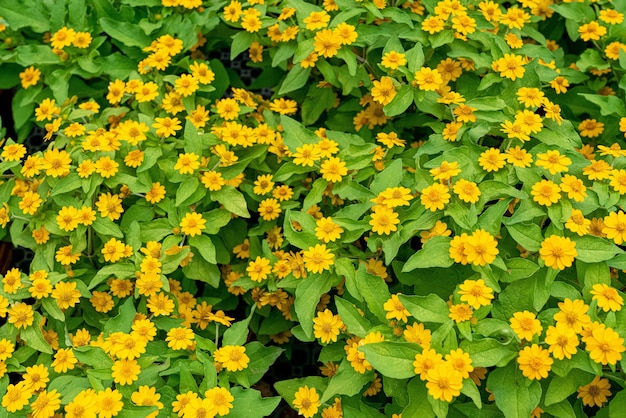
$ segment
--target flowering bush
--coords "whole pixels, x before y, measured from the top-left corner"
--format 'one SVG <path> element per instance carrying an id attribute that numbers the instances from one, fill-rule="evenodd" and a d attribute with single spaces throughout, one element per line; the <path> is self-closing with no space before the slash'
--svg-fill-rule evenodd
<path id="1" fill-rule="evenodd" d="M 620 146 L 626 136 L 626 46 L 625 1 L 563 2 L 525 0 L 518 3 L 465 0 L 325 0 L 319 3 L 302 0 L 106 0 L 30 1 L 0 1 L 0 88 L 17 87 L 12 103 L 15 137 L 5 139 L 0 156 L 0 236 L 35 253 L 28 272 L 12 268 L 2 276 L 0 291 L 0 416 L 66 417 L 213 416 L 253 417 L 270 415 L 282 399 L 304 417 L 585 416 L 602 410 L 603 416 L 619 416 L 626 405 L 623 368 L 626 328 L 623 293 L 626 264 L 626 152 Z M 277 381 L 269 392 L 262 378 L 283 352 L 288 358 L 296 341 L 318 348 L 319 375 Z M 224 49 L 256 72 L 251 86 L 217 58 Z M 35 124 L 45 129 L 45 150 L 29 152 L 23 142 Z"/>

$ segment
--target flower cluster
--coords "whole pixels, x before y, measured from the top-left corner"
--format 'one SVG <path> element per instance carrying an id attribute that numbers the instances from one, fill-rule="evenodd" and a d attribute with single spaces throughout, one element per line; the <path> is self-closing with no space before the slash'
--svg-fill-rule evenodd
<path id="1" fill-rule="evenodd" d="M 33 0 L 30 10 L 0 4 L 1 87 L 17 87 L 13 102 L 15 137 L 0 141 L 0 238 L 34 253 L 29 268 L 12 266 L 0 275 L 0 404 L 9 414 L 39 418 L 131 415 L 197 417 L 270 415 L 282 398 L 303 417 L 383 414 L 397 418 L 420 407 L 427 416 L 478 415 L 482 409 L 523 416 L 560 415 L 584 408 L 620 408 L 626 331 L 624 312 L 626 217 L 626 151 L 620 145 L 626 137 L 624 16 L 617 2 L 496 1 L 272 0 L 225 1 L 167 0 L 129 4 L 102 0 L 89 9 L 80 1 L 58 3 Z M 280 379 L 264 397 L 265 375 L 282 354 L 289 360 L 300 343 L 310 347 L 321 367 L 317 375 Z M 34 151 L 23 141 L 36 125 L 43 130 L 43 148 Z M 247 68 L 239 73 L 215 58 L 224 53 Z M 246 71 L 257 78 L 247 85 Z"/>

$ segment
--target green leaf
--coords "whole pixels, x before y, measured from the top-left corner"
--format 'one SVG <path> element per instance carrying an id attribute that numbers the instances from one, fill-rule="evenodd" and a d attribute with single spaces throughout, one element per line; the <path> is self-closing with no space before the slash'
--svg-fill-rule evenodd
<path id="1" fill-rule="evenodd" d="M 461 393 L 469 397 L 473 401 L 477 408 L 482 409 L 482 404 L 480 392 L 472 379 L 463 379 L 463 388 L 461 389 Z"/>
<path id="2" fill-rule="evenodd" d="M 234 374 L 245 374 L 247 382 L 251 385 L 253 385 L 259 381 L 266 373 L 270 367 L 283 352 L 284 350 L 278 347 L 272 346 L 265 346 L 257 341 L 253 341 L 253 342 L 246 344 L 246 354 L 250 357 L 250 362 L 247 368 Z"/>
<path id="3" fill-rule="evenodd" d="M 189 238 L 189 243 L 192 247 L 196 248 L 204 260 L 212 264 L 217 264 L 216 255 L 216 250 L 214 245 L 211 239 L 208 236 L 200 234 Z"/>
<path id="4" fill-rule="evenodd" d="M 231 186 L 225 186 L 220 190 L 211 193 L 211 199 L 217 201 L 224 206 L 224 208 L 230 212 L 243 218 L 250 218 L 250 215 L 247 208 L 247 204 L 243 194 Z"/>
<path id="5" fill-rule="evenodd" d="M 437 236 L 428 240 L 421 250 L 412 255 L 407 261 L 403 267 L 402 272 L 408 272 L 420 268 L 442 267 L 445 268 L 452 266 L 454 262 L 452 258 L 450 258 L 449 251 L 451 238 L 447 237 Z"/>
<path id="6" fill-rule="evenodd" d="M 386 342 L 373 343 L 362 345 L 358 349 L 365 354 L 367 361 L 370 362 L 375 369 L 385 376 L 398 379 L 407 379 L 415 376 L 413 364 L 415 357 L 421 350 L 420 346 L 413 343 L 384 341 Z"/>
<path id="7" fill-rule="evenodd" d="M 246 342 L 249 332 L 248 327 L 254 313 L 256 305 L 253 303 L 251 311 L 248 317 L 244 320 L 238 321 L 225 331 L 223 335 L 223 345 L 242 345 Z"/>
<path id="8" fill-rule="evenodd" d="M 608 414 L 609 418 L 619 418 L 623 417 L 624 412 L 626 409 L 626 390 L 619 391 L 609 403 L 608 408 Z"/>
<path id="9" fill-rule="evenodd" d="M 46 14 L 42 2 L 30 2 L 27 8 L 22 0 L 3 0 L 0 4 L 0 16 L 9 23 L 9 28 L 16 31 L 21 28 L 30 27 L 37 33 L 42 33 L 50 30 L 50 20 Z"/>
<path id="10" fill-rule="evenodd" d="M 278 94 L 281 95 L 297 90 L 301 88 L 307 84 L 311 70 L 311 68 L 304 68 L 300 65 L 295 64 L 291 69 L 282 83 Z"/>
<path id="11" fill-rule="evenodd" d="M 285 145 L 294 153 L 298 147 L 301 147 L 306 144 L 315 144 L 319 142 L 319 137 L 313 132 L 305 128 L 297 121 L 285 115 L 280 115 L 280 121 L 284 131 L 283 135 Z"/>
<path id="12" fill-rule="evenodd" d="M 409 403 L 402 412 L 402 418 L 434 418 L 435 414 L 428 400 L 429 398 L 427 389 L 425 385 L 427 383 L 416 377 L 410 380 L 407 386 L 407 389 L 409 397 Z"/>
<path id="13" fill-rule="evenodd" d="M 371 324 L 359 312 L 356 307 L 349 302 L 337 296 L 334 299 L 338 313 L 350 333 L 358 336 L 362 338 L 365 337 L 371 328 Z"/>
<path id="14" fill-rule="evenodd" d="M 103 331 L 105 336 L 113 332 L 123 332 L 128 333 L 131 329 L 132 322 L 136 314 L 136 312 L 134 304 L 134 300 L 132 298 L 128 298 L 119 308 L 119 312 L 116 316 L 109 319 L 105 323 Z"/>
<path id="15" fill-rule="evenodd" d="M 183 268 L 183 273 L 187 278 L 204 282 L 210 285 L 214 288 L 217 288 L 221 282 L 221 273 L 218 267 L 214 264 L 208 262 L 202 258 L 198 258 L 193 260 L 188 265 Z"/>
<path id="16" fill-rule="evenodd" d="M 524 248 L 531 252 L 535 252 L 540 250 L 543 237 L 541 229 L 539 226 L 533 223 L 515 223 L 517 224 L 507 225 L 506 227 L 509 233 L 514 240 Z"/>
<path id="17" fill-rule="evenodd" d="M 396 95 L 391 102 L 384 107 L 384 111 L 385 115 L 391 117 L 399 115 L 405 112 L 413 102 L 413 97 L 414 88 L 408 84 L 404 84 L 398 91 Z"/>
<path id="18" fill-rule="evenodd" d="M 99 284 L 106 280 L 110 277 L 115 276 L 113 277 L 124 279 L 135 275 L 136 269 L 134 265 L 129 263 L 117 263 L 105 266 L 99 270 L 97 274 L 93 277 L 88 286 L 89 290 L 93 289 Z"/>
<path id="19" fill-rule="evenodd" d="M 32 348 L 42 353 L 52 354 L 52 349 L 48 343 L 43 336 L 42 332 L 41 323 L 41 315 L 35 311 L 32 325 L 20 331 L 20 336 L 22 340 L 26 343 L 28 347 Z"/>
<path id="20" fill-rule="evenodd" d="M 306 278 L 301 280 L 296 289 L 296 294 L 294 303 L 295 307 L 295 311 L 305 334 L 309 337 L 313 336 L 313 318 L 315 314 L 315 309 L 322 295 L 330 290 L 331 287 L 336 284 L 338 278 L 328 273 L 325 273 L 320 276 L 310 275 Z"/>
<path id="21" fill-rule="evenodd" d="M 369 186 L 370 191 L 376 195 L 389 188 L 399 186 L 402 179 L 403 169 L 403 163 L 401 159 L 396 159 L 382 171 L 375 175 L 374 179 Z"/>
<path id="22" fill-rule="evenodd" d="M 510 342 L 506 343 L 503 343 L 493 338 L 484 338 L 482 339 L 475 339 L 472 341 L 465 341 L 461 342 L 460 346 L 465 352 L 469 353 L 475 367 L 489 367 L 496 366 L 501 367 L 508 363 L 510 360 L 516 357 L 518 353 L 515 347 Z"/>
<path id="23" fill-rule="evenodd" d="M 236 386 L 229 389 L 234 398 L 232 403 L 233 407 L 228 414 L 228 418 L 259 418 L 271 415 L 278 405 L 280 401 L 280 397 L 262 397 L 259 391 L 252 389 L 244 389 Z"/>
<path id="24" fill-rule="evenodd" d="M 568 398 L 572 394 L 577 391 L 578 387 L 585 385 L 593 380 L 594 376 L 589 373 L 579 369 L 573 369 L 565 376 L 559 376 L 557 375 L 553 377 L 547 389 L 544 401 L 545 405 L 551 405 L 562 401 Z"/>
<path id="25" fill-rule="evenodd" d="M 92 227 L 99 235 L 110 236 L 117 238 L 124 238 L 124 235 L 118 225 L 116 224 L 109 218 L 97 217 L 92 226 Z"/>
<path id="26" fill-rule="evenodd" d="M 198 189 L 199 183 L 198 179 L 194 177 L 191 177 L 184 180 L 177 189 L 176 194 L 175 206 L 178 207 Z"/>
<path id="27" fill-rule="evenodd" d="M 59 57 L 53 53 L 51 48 L 46 45 L 21 45 L 16 48 L 17 57 L 16 62 L 25 67 L 33 65 L 43 65 L 58 64 L 60 61 Z"/>
<path id="28" fill-rule="evenodd" d="M 531 414 L 532 410 L 538 405 L 541 397 L 542 390 L 539 382 L 533 380 L 529 385 L 528 381 L 517 368 L 517 364 L 512 363 L 507 366 L 494 369 L 489 374 L 487 384 L 494 395 L 497 406 L 504 414 L 508 418 L 528 418 Z"/>
<path id="29" fill-rule="evenodd" d="M 625 253 L 624 251 L 607 240 L 599 237 L 591 236 L 575 236 L 571 238 L 576 244 L 576 250 L 578 254 L 576 259 L 587 263 L 593 263 L 610 260 L 616 255 Z"/>
<path id="30" fill-rule="evenodd" d="M 152 41 L 150 37 L 146 35 L 140 27 L 135 24 L 127 22 L 119 21 L 110 18 L 102 17 L 99 22 L 104 32 L 105 32 L 114 39 L 118 40 L 127 46 L 143 48 L 150 45 Z"/>
<path id="31" fill-rule="evenodd" d="M 528 259 L 516 257 L 506 260 L 507 271 L 500 271 L 499 280 L 505 282 L 511 282 L 529 277 L 536 273 L 540 268 L 538 264 Z"/>
<path id="32" fill-rule="evenodd" d="M 93 346 L 84 346 L 80 347 L 74 348 L 74 354 L 78 361 L 87 365 L 93 366 L 97 368 L 107 368 L 113 366 L 113 360 L 104 352 L 102 348 Z"/>
<path id="33" fill-rule="evenodd" d="M 622 116 L 626 115 L 626 107 L 623 102 L 624 101 L 615 96 L 604 96 L 597 94 L 588 94 L 578 93 L 578 95 L 583 97 L 590 102 L 596 105 L 600 108 L 600 112 L 602 116 L 607 116 L 611 115 Z"/>
<path id="34" fill-rule="evenodd" d="M 316 226 L 315 221 L 311 215 L 303 212 L 287 210 L 285 214 L 283 229 L 286 240 L 292 245 L 302 249 L 307 250 L 319 243 L 319 241 L 312 231 L 314 231 Z M 292 221 L 298 222 L 302 226 L 302 231 L 297 231 L 293 228 Z"/>
<path id="35" fill-rule="evenodd" d="M 354 396 L 360 392 L 364 385 L 371 383 L 371 375 L 367 373 L 362 374 L 354 370 L 347 359 L 344 359 L 339 366 L 337 372 L 330 380 L 326 389 L 319 400 L 324 403 L 336 395 Z"/>
<path id="36" fill-rule="evenodd" d="M 446 302 L 434 293 L 427 296 L 407 295 L 401 295 L 398 297 L 405 307 L 418 321 L 423 322 L 443 323 L 448 321 L 449 308 Z"/>
<path id="37" fill-rule="evenodd" d="M 383 323 L 387 324 L 386 313 L 383 307 L 384 303 L 391 298 L 391 296 L 386 282 L 378 276 L 368 273 L 364 263 L 360 263 L 356 276 L 356 280 L 359 293 L 362 295 L 370 311 Z"/>

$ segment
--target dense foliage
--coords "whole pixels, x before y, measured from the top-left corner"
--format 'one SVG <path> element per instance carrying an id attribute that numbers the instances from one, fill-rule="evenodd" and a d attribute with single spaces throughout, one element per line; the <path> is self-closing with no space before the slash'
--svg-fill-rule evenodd
<path id="1" fill-rule="evenodd" d="M 0 417 L 163 417 L 266 416 L 275 411 L 281 399 L 305 417 L 557 417 L 620 416 L 626 405 L 624 365 L 626 314 L 623 308 L 626 228 L 626 106 L 626 1 L 554 2 L 550 0 L 524 0 L 514 3 L 485 0 L 247 0 L 28 0 L 0 0 L 0 89 L 16 88 L 12 103 L 15 137 L 4 139 L 0 156 L 0 237 L 35 253 L 29 270 L 9 269 L 0 287 Z M 267 370 L 297 342 L 319 348 L 320 375 L 278 381 L 261 397 Z M 255 72 L 250 85 L 219 58 L 223 51 Z M 45 130 L 45 149 L 30 152 L 23 143 L 36 124 Z"/>

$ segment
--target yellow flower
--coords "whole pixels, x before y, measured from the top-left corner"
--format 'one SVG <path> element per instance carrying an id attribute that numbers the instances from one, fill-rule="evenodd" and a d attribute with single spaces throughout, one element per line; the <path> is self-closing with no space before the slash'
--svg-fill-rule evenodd
<path id="1" fill-rule="evenodd" d="M 198 155 L 194 153 L 185 153 L 183 154 L 179 154 L 177 162 L 173 168 L 181 174 L 193 174 L 195 170 L 199 168 L 200 164 Z"/>
<path id="2" fill-rule="evenodd" d="M 603 26 L 601 26 L 597 21 L 593 21 L 589 23 L 582 25 L 578 28 L 578 32 L 582 40 L 586 42 L 590 40 L 598 40 L 607 33 L 607 29 Z"/>
<path id="3" fill-rule="evenodd" d="M 568 327 L 573 329 L 576 333 L 580 333 L 582 329 L 590 326 L 591 320 L 587 314 L 589 307 L 583 302 L 585 301 L 579 299 L 573 300 L 567 298 L 562 302 L 558 302 L 559 312 L 554 315 L 553 319 L 558 323 L 563 323 Z"/>
<path id="4" fill-rule="evenodd" d="M 491 304 L 491 300 L 494 298 L 493 289 L 485 285 L 484 280 L 481 279 L 475 280 L 466 279 L 463 283 L 459 285 L 459 289 L 458 294 L 461 295 L 460 300 L 467 303 L 474 309 L 478 309 L 482 306 L 487 306 Z"/>
<path id="5" fill-rule="evenodd" d="M 600 378 L 600 376 L 595 376 L 593 380 L 589 384 L 579 387 L 577 391 L 577 398 L 582 398 L 582 403 L 587 406 L 592 407 L 596 406 L 601 408 L 603 405 L 611 395 L 610 387 L 611 387 L 609 380 L 604 378 Z"/>
<path id="6" fill-rule="evenodd" d="M 392 294 L 390 299 L 384 303 L 383 308 L 386 312 L 386 319 L 394 319 L 399 320 L 404 322 L 408 322 L 408 317 L 413 315 L 407 310 L 399 299 L 397 294 Z"/>
<path id="7" fill-rule="evenodd" d="M 451 236 L 451 230 L 449 230 L 447 224 L 438 220 L 437 220 L 435 224 L 432 228 L 427 231 L 420 232 L 420 238 L 423 245 L 429 240 L 437 236 Z"/>
<path id="8" fill-rule="evenodd" d="M 316 227 L 315 231 L 316 237 L 325 243 L 333 242 L 340 238 L 341 235 L 344 231 L 344 229 L 333 221 L 331 217 L 323 217 L 316 221 Z"/>
<path id="9" fill-rule="evenodd" d="M 18 329 L 22 328 L 26 328 L 32 325 L 34 321 L 34 313 L 31 305 L 21 302 L 15 304 L 8 309 L 8 322 L 14 325 Z"/>
<path id="10" fill-rule="evenodd" d="M 106 194 L 102 193 L 100 194 L 96 205 L 102 217 L 107 217 L 114 221 L 120 218 L 124 211 L 121 204 L 122 201 L 117 193 L 112 195 L 109 191 Z"/>
<path id="11" fill-rule="evenodd" d="M 583 236 L 589 233 L 590 229 L 591 221 L 585 218 L 581 210 L 573 209 L 570 218 L 566 221 L 565 227 L 569 230 L 576 233 L 580 236 Z"/>
<path id="12" fill-rule="evenodd" d="M 101 251 L 104 257 L 105 261 L 111 262 L 115 262 L 119 260 L 124 257 L 125 253 L 126 247 L 124 243 L 114 238 L 112 238 L 104 244 Z"/>
<path id="13" fill-rule="evenodd" d="M 499 149 L 495 148 L 490 148 L 483 152 L 482 152 L 478 160 L 479 164 L 484 171 L 491 172 L 497 172 L 506 165 L 507 158 L 505 154 L 501 153 Z"/>
<path id="14" fill-rule="evenodd" d="M 505 77 L 510 79 L 514 81 L 518 78 L 522 78 L 524 76 L 525 70 L 524 68 L 525 62 L 523 57 L 518 55 L 512 54 L 505 54 L 504 57 L 497 60 L 492 63 L 492 67 L 495 71 L 499 72 L 501 77 Z"/>
<path id="15" fill-rule="evenodd" d="M 424 350 L 420 353 L 415 355 L 415 358 L 413 364 L 415 374 L 420 376 L 420 380 L 427 380 L 428 375 L 429 371 L 433 369 L 444 362 L 442 355 L 436 352 L 435 350 L 429 348 Z"/>
<path id="16" fill-rule="evenodd" d="M 616 244 L 621 245 L 626 239 L 626 215 L 623 211 L 619 210 L 618 212 L 612 212 L 603 219 L 604 226 L 602 229 L 603 234 L 606 234 L 606 238 L 613 239 Z"/>
<path id="17" fill-rule="evenodd" d="M 173 118 L 167 117 L 161 118 L 157 117 L 152 127 L 156 129 L 156 135 L 160 137 L 167 138 L 171 136 L 176 135 L 176 131 L 183 129 L 180 122 L 177 118 Z"/>
<path id="18" fill-rule="evenodd" d="M 203 230 L 206 229 L 206 221 L 200 213 L 191 212 L 186 214 L 180 222 L 180 228 L 183 233 L 192 237 L 197 235 L 201 235 Z"/>
<path id="19" fill-rule="evenodd" d="M 331 183 L 336 183 L 341 182 L 343 178 L 348 172 L 345 162 L 336 157 L 330 157 L 321 163 L 320 169 L 320 173 L 323 179 Z"/>
<path id="20" fill-rule="evenodd" d="M 540 322 L 534 313 L 525 310 L 521 312 L 515 312 L 509 321 L 511 327 L 518 337 L 522 340 L 532 341 L 533 337 L 541 333 L 542 327 Z"/>
<path id="21" fill-rule="evenodd" d="M 460 235 L 456 235 L 450 242 L 449 254 L 452 259 L 457 263 L 464 265 L 468 264 L 468 260 L 465 251 L 465 247 L 467 244 L 467 240 L 469 237 L 465 232 Z"/>
<path id="22" fill-rule="evenodd" d="M 258 212 L 260 216 L 261 216 L 263 220 L 270 221 L 275 219 L 279 217 L 282 210 L 277 200 L 273 198 L 267 198 L 260 202 L 258 208 Z M 273 190 L 276 191 L 277 189 Z"/>
<path id="23" fill-rule="evenodd" d="M 443 83 L 443 79 L 441 75 L 437 69 L 432 69 L 428 67 L 423 67 L 414 74 L 414 79 L 413 83 L 421 90 L 426 91 L 434 91 L 441 87 Z"/>
<path id="24" fill-rule="evenodd" d="M 614 9 L 607 9 L 599 11 L 600 15 L 599 17 L 603 22 L 611 24 L 621 24 L 624 20 L 624 14 Z"/>
<path id="25" fill-rule="evenodd" d="M 431 16 L 426 17 L 423 21 L 421 26 L 422 30 L 429 32 L 432 35 L 443 30 L 445 21 L 440 17 L 431 15 Z"/>
<path id="26" fill-rule="evenodd" d="M 594 119 L 585 119 L 578 125 L 578 129 L 582 137 L 593 138 L 599 136 L 604 130 L 604 123 L 598 122 Z"/>
<path id="27" fill-rule="evenodd" d="M 41 71 L 33 66 L 30 66 L 23 71 L 19 73 L 19 77 L 20 77 L 22 88 L 26 89 L 37 84 L 41 76 Z"/>
<path id="28" fill-rule="evenodd" d="M 382 58 L 381 65 L 386 68 L 393 70 L 397 69 L 401 66 L 405 66 L 407 62 L 405 53 L 400 53 L 392 50 L 384 54 Z"/>
<path id="29" fill-rule="evenodd" d="M 545 153 L 537 154 L 536 166 L 544 168 L 550 172 L 553 175 L 557 173 L 566 172 L 568 171 L 568 166 L 571 165 L 571 159 L 565 156 L 560 154 L 558 150 L 549 150 Z"/>
<path id="30" fill-rule="evenodd" d="M 555 203 L 559 201 L 561 197 L 560 191 L 561 191 L 560 187 L 552 181 L 543 179 L 539 182 L 535 183 L 532 187 L 531 192 L 534 201 L 543 206 L 550 206 Z"/>
<path id="31" fill-rule="evenodd" d="M 44 390 L 38 393 L 37 397 L 31 404 L 32 414 L 32 418 L 46 418 L 54 416 L 56 411 L 60 408 L 61 404 L 61 396 L 56 389 L 48 391 Z"/>
<path id="32" fill-rule="evenodd" d="M 311 30 L 315 30 L 322 29 L 327 27 L 330 20 L 330 15 L 325 11 L 318 12 L 311 12 L 309 16 L 305 17 L 303 21 L 306 25 L 306 29 Z"/>
<path id="33" fill-rule="evenodd" d="M 166 192 L 165 191 L 165 187 L 158 182 L 153 183 L 151 188 L 145 195 L 145 199 L 150 203 L 157 203 L 161 201 L 165 196 Z"/>
<path id="34" fill-rule="evenodd" d="M 312 273 L 321 273 L 325 270 L 330 270 L 330 268 L 334 263 L 334 254 L 323 244 L 318 244 L 313 247 L 311 247 L 307 250 L 303 251 L 303 258 L 306 270 Z"/>
<path id="35" fill-rule="evenodd" d="M 375 102 L 379 103 L 384 106 L 390 103 L 396 95 L 396 91 L 393 83 L 393 79 L 389 77 L 383 76 L 380 81 L 376 80 L 373 83 L 374 86 L 371 91 L 372 98 Z"/>
<path id="36" fill-rule="evenodd" d="M 533 345 L 524 347 L 520 352 L 517 360 L 520 369 L 523 375 L 531 380 L 540 380 L 547 377 L 554 360 L 550 358 L 550 354 L 548 350 L 542 348 L 536 344 L 531 344 Z"/>
<path id="37" fill-rule="evenodd" d="M 562 191 L 568 193 L 568 198 L 574 201 L 579 202 L 583 202 L 587 195 L 586 191 L 586 187 L 581 180 L 576 177 L 572 175 L 565 175 L 561 178 L 561 182 L 560 186 Z"/>
<path id="38" fill-rule="evenodd" d="M 42 199 L 38 193 L 30 191 L 28 191 L 23 194 L 18 206 L 22 211 L 24 213 L 30 215 L 34 215 L 42 203 Z"/>
<path id="39" fill-rule="evenodd" d="M 331 342 L 336 342 L 339 334 L 344 325 L 344 324 L 339 315 L 334 315 L 330 310 L 326 309 L 323 311 L 318 312 L 316 317 L 312 319 L 314 324 L 313 327 L 315 338 L 319 338 L 322 344 L 327 344 Z"/>
<path id="40" fill-rule="evenodd" d="M 130 385 L 137 381 L 141 369 L 136 360 L 134 359 L 123 359 L 115 361 L 112 367 L 112 377 L 115 383 L 123 386 L 126 385 Z"/>
<path id="41" fill-rule="evenodd" d="M 56 283 L 51 295 L 56 301 L 57 305 L 63 310 L 64 310 L 70 307 L 74 307 L 79 301 L 81 296 L 80 292 L 77 288 L 76 282 L 72 281 L 66 282 L 61 281 Z"/>
<path id="42" fill-rule="evenodd" d="M 466 257 L 467 262 L 476 265 L 484 266 L 486 264 L 491 264 L 495 259 L 499 251 L 497 248 L 497 242 L 493 236 L 488 232 L 482 229 L 474 231 L 472 235 L 466 238 L 464 245 L 464 254 Z"/>
<path id="43" fill-rule="evenodd" d="M 43 156 L 42 169 L 46 170 L 46 175 L 56 178 L 66 176 L 70 171 L 70 165 L 72 161 L 69 154 L 64 150 L 52 149 L 45 152 Z"/>
<path id="44" fill-rule="evenodd" d="M 98 392 L 96 396 L 96 402 L 98 413 L 99 418 L 111 418 L 117 415 L 122 411 L 124 404 L 122 400 L 123 396 L 117 389 L 106 388 L 106 389 Z"/>
<path id="45" fill-rule="evenodd" d="M 57 261 L 63 265 L 70 265 L 76 263 L 80 259 L 81 253 L 72 253 L 73 249 L 72 244 L 65 246 L 59 248 L 55 255 L 56 262 Z M 49 239 L 49 232 L 48 237 Z"/>
<path id="46" fill-rule="evenodd" d="M 246 270 L 250 279 L 256 282 L 260 282 L 268 277 L 271 271 L 270 260 L 263 257 L 258 256 L 254 261 L 250 261 L 248 266 Z"/>
<path id="47" fill-rule="evenodd" d="M 190 349 L 193 345 L 194 340 L 195 336 L 192 329 L 185 327 L 176 327 L 169 330 L 165 341 L 168 343 L 168 347 L 172 348 L 174 350 L 185 350 Z"/>
<path id="48" fill-rule="evenodd" d="M 423 189 L 420 196 L 420 200 L 424 207 L 434 212 L 438 210 L 442 210 L 449 203 L 450 199 L 449 189 L 445 186 L 439 183 L 436 183 Z"/>
<path id="49" fill-rule="evenodd" d="M 76 33 L 74 29 L 63 27 L 55 32 L 52 36 L 50 40 L 51 42 L 51 46 L 56 49 L 63 49 L 63 48 L 71 45 L 74 39 Z"/>
<path id="50" fill-rule="evenodd" d="M 551 326 L 547 329 L 545 341 L 549 346 L 548 350 L 555 358 L 561 360 L 565 358 L 570 359 L 577 351 L 577 347 L 579 343 L 575 330 L 569 327 L 564 322 L 557 322 L 555 326 Z"/>
<path id="51" fill-rule="evenodd" d="M 618 333 L 611 329 L 603 325 L 594 328 L 589 336 L 582 338 L 586 345 L 585 349 L 589 352 L 590 358 L 595 362 L 604 365 L 610 364 L 614 365 L 622 359 L 622 354 L 626 349 L 624 345 L 624 338 L 621 338 Z"/>
<path id="52" fill-rule="evenodd" d="M 73 370 L 78 361 L 74 355 L 73 351 L 70 347 L 66 349 L 59 349 L 55 355 L 54 360 L 51 365 L 56 373 L 65 373 L 69 370 Z"/>
<path id="53" fill-rule="evenodd" d="M 238 371 L 243 370 L 248 367 L 250 359 L 245 353 L 246 349 L 244 346 L 227 345 L 215 351 L 214 356 L 215 360 L 220 363 L 229 371 Z"/>
<path id="54" fill-rule="evenodd" d="M 372 226 L 372 232 L 379 234 L 389 235 L 392 232 L 397 230 L 396 225 L 400 223 L 398 215 L 392 208 L 382 205 L 375 205 L 372 209 L 371 219 L 368 224 Z"/>
<path id="55" fill-rule="evenodd" d="M 621 195 L 626 194 L 626 170 L 622 169 L 616 169 L 611 172 L 610 177 L 610 186 Z"/>
<path id="56" fill-rule="evenodd" d="M 553 235 L 543 240 L 539 251 L 541 258 L 547 267 L 561 270 L 571 266 L 575 258 L 578 254 L 576 250 L 576 243 L 568 238 L 555 235 Z"/>
<path id="57" fill-rule="evenodd" d="M 473 316 L 473 311 L 470 305 L 463 303 L 455 304 L 449 305 L 450 312 L 448 316 L 452 319 L 457 323 L 459 323 L 471 320 Z"/>
<path id="58" fill-rule="evenodd" d="M 451 402 L 454 397 L 459 396 L 463 385 L 463 377 L 461 373 L 453 368 L 453 366 L 446 362 L 443 362 L 430 369 L 427 374 L 427 381 L 426 385 L 429 394 L 435 399 L 447 402 Z"/>
<path id="59" fill-rule="evenodd" d="M 403 336 L 406 341 L 415 343 L 420 345 L 423 349 L 429 349 L 432 338 L 432 335 L 430 330 L 424 327 L 424 324 L 420 323 L 415 323 L 412 325 L 407 325 L 406 328 L 403 332 Z"/>
<path id="60" fill-rule="evenodd" d="M 468 181 L 464 179 L 460 179 L 453 185 L 453 189 L 454 193 L 458 195 L 461 200 L 468 203 L 474 203 L 478 202 L 481 194 L 480 190 L 475 182 Z"/>
<path id="61" fill-rule="evenodd" d="M 329 58 L 334 57 L 338 52 L 342 45 L 342 41 L 335 31 L 328 29 L 323 29 L 315 33 L 314 40 L 314 51 L 319 55 Z"/>
<path id="62" fill-rule="evenodd" d="M 314 416 L 318 411 L 320 405 L 321 405 L 319 396 L 317 393 L 315 388 L 310 388 L 305 385 L 304 387 L 300 387 L 294 396 L 293 406 L 297 409 L 298 413 L 306 418 L 310 418 Z"/>
<path id="63" fill-rule="evenodd" d="M 445 361 L 452 366 L 452 368 L 458 372 L 462 375 L 463 379 L 467 379 L 471 373 L 474 369 L 470 355 L 459 348 L 460 349 L 451 350 L 450 353 L 445 356 Z"/>
<path id="64" fill-rule="evenodd" d="M 565 77 L 561 76 L 557 76 L 557 77 L 553 79 L 550 83 L 550 86 L 554 89 L 557 94 L 563 94 L 567 92 L 567 88 L 570 86 L 569 82 Z"/>
<path id="65" fill-rule="evenodd" d="M 592 290 L 589 292 L 593 295 L 592 299 L 597 301 L 598 306 L 605 312 L 611 311 L 615 312 L 621 310 L 624 303 L 623 299 L 616 289 L 612 287 L 605 284 L 598 283 L 598 284 L 593 285 Z"/>
<path id="66" fill-rule="evenodd" d="M 219 416 L 223 416 L 228 415 L 230 411 L 233 407 L 232 401 L 234 401 L 234 397 L 227 388 L 223 387 L 214 387 L 204 392 L 206 398 L 213 406 L 213 412 Z"/>

